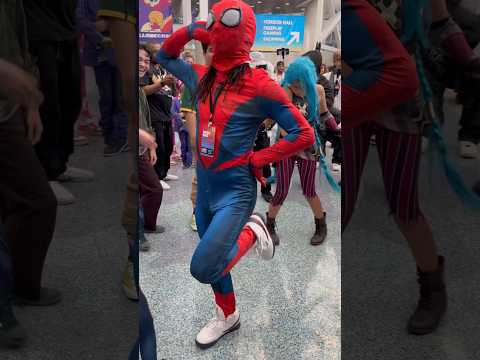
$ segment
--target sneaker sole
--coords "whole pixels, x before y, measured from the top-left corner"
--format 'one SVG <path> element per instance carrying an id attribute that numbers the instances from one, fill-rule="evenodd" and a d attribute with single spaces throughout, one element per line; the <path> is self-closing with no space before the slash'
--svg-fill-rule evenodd
<path id="1" fill-rule="evenodd" d="M 222 337 L 230 333 L 239 329 L 240 327 L 240 317 L 235 324 L 229 329 L 226 331 L 218 338 L 214 341 L 210 343 L 205 344 L 199 343 L 195 338 L 195 342 L 198 347 L 202 349 L 206 349 L 211 347 L 217 343 Z"/>
<path id="2" fill-rule="evenodd" d="M 409 324 L 407 327 L 407 332 L 410 334 L 418 336 L 427 335 L 433 332 L 439 327 L 440 323 L 440 321 L 430 328 L 426 329 L 424 329 L 411 327 Z"/>
<path id="3" fill-rule="evenodd" d="M 87 183 L 92 182 L 94 181 L 94 177 L 86 177 L 82 178 L 78 177 L 70 177 L 66 176 L 64 177 L 60 177 L 55 180 L 59 182 L 60 183 Z"/>
<path id="4" fill-rule="evenodd" d="M 252 220 L 259 225 L 260 225 L 267 235 L 268 239 L 270 240 L 273 245 L 273 252 L 271 260 L 274 257 L 275 253 L 275 247 L 276 247 L 275 243 L 272 238 L 268 229 L 266 226 L 266 221 L 263 215 L 259 213 L 255 213 L 249 218 Z"/>
<path id="5" fill-rule="evenodd" d="M 161 234 L 165 232 L 165 229 L 160 230 L 156 229 L 158 230 L 144 230 L 144 233 L 147 234 Z"/>
<path id="6" fill-rule="evenodd" d="M 40 300 L 36 301 L 23 298 L 15 297 L 13 301 L 14 305 L 21 307 L 29 306 L 34 307 L 47 307 L 56 305 L 62 302 L 63 298 L 64 297 L 60 296 L 47 301 L 45 300 Z"/>
<path id="7" fill-rule="evenodd" d="M 18 339 L 4 339 L 0 337 L 0 346 L 3 347 L 13 349 L 17 349 L 24 346 L 26 342 L 26 338 Z"/>
<path id="8" fill-rule="evenodd" d="M 106 157 L 112 157 L 117 156 L 122 154 L 124 152 L 117 151 L 119 152 L 105 154 L 104 152 L 103 156 Z"/>

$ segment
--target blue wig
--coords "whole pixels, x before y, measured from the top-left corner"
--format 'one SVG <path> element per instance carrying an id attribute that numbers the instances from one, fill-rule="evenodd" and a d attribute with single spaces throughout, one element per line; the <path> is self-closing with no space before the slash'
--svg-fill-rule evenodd
<path id="1" fill-rule="evenodd" d="M 318 77 L 314 63 L 307 57 L 298 57 L 292 64 L 291 62 L 286 71 L 282 86 L 288 86 L 298 81 L 304 90 L 309 110 L 309 121 L 315 133 L 315 139 L 317 147 L 321 152 L 322 146 L 321 139 L 318 132 L 319 124 L 319 103 L 320 101 L 317 90 L 317 85 Z M 321 167 L 329 184 L 336 192 L 340 192 L 340 188 L 337 182 L 332 175 L 326 163 L 324 154 L 320 153 L 320 161 Z"/>
<path id="2" fill-rule="evenodd" d="M 305 57 L 299 57 L 292 63 L 288 67 L 286 71 L 282 86 L 288 86 L 293 84 L 294 82 L 299 81 L 305 92 L 305 96 L 308 104 L 310 116 L 309 121 L 312 124 L 318 121 L 318 109 L 319 99 L 317 89 L 316 87 L 318 79 L 315 66 L 309 58 Z"/>

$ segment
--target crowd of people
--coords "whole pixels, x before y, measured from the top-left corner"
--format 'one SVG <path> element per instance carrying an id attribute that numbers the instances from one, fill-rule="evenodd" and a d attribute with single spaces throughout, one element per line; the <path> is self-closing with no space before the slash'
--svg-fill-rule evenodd
<path id="1" fill-rule="evenodd" d="M 90 182 L 94 180 L 94 172 L 71 166 L 72 156 L 79 146 L 88 145 L 90 136 L 102 136 L 104 148 L 100 156 L 109 157 L 130 151 L 128 138 L 129 120 L 136 111 L 131 92 L 125 96 L 125 57 L 120 57 L 122 49 L 117 38 L 126 34 L 123 29 L 127 26 L 131 35 L 130 54 L 136 47 L 135 15 L 137 5 L 132 2 L 129 7 L 116 8 L 97 0 L 42 1 L 17 0 L 0 3 L 0 72 L 2 81 L 0 85 L 0 338 L 0 346 L 19 347 L 26 343 L 28 332 L 16 319 L 14 305 L 43 307 L 55 305 L 62 301 L 62 290 L 47 287 L 42 280 L 44 265 L 56 229 L 57 207 L 74 204 L 78 199 L 68 188 L 68 184 L 74 182 Z M 130 238 L 136 237 L 136 207 Z M 94 87 L 99 94 L 98 103 L 90 94 Z M 123 75 L 119 68 L 119 62 L 123 62 Z M 126 22 L 125 11 L 132 15 Z M 127 280 L 133 279 L 129 271 Z"/>
<path id="2" fill-rule="evenodd" d="M 302 113 L 304 117 L 311 119 L 311 126 L 316 126 L 322 146 L 311 154 L 304 153 L 278 162 L 267 163 L 262 169 L 262 175 L 266 180 L 260 187 L 262 198 L 271 205 L 267 214 L 267 226 L 278 246 L 279 242 L 275 219 L 287 196 L 295 164 L 297 164 L 301 178 L 303 192 L 312 208 L 317 231 L 311 241 L 313 245 L 321 244 L 326 236 L 325 212 L 315 190 L 315 176 L 320 154 L 325 154 L 326 146 L 332 147 L 332 162 L 330 167 L 333 172 L 340 172 L 342 158 L 341 133 L 341 54 L 339 50 L 334 53 L 334 63 L 327 73 L 320 48 L 304 53 L 301 59 L 293 62 L 287 68 L 284 61 L 278 61 L 275 67 L 265 57 L 263 53 L 254 51 L 250 52 L 248 61 L 251 68 L 263 70 L 273 80 L 285 88 L 290 100 Z M 197 165 L 196 125 L 197 109 L 194 102 L 197 95 L 187 85 L 161 65 L 158 60 L 162 50 L 158 44 L 139 44 L 139 79 L 141 99 L 145 99 L 145 105 L 149 121 L 140 127 L 155 137 L 155 152 L 150 155 L 145 147 L 140 150 L 140 168 L 149 163 L 153 170 L 140 181 L 140 193 L 145 219 L 145 233 L 164 233 L 165 227 L 157 223 L 164 191 L 169 191 L 182 172 L 176 171 L 177 176 L 169 173 L 171 168 L 181 164 L 183 169 L 195 169 Z M 253 151 L 257 152 L 267 148 L 287 134 L 271 119 L 267 118 L 261 124 L 255 139 Z M 190 50 L 182 50 L 178 60 L 191 66 L 197 66 L 202 63 L 210 67 L 213 55 L 211 46 L 204 43 L 202 47 L 202 58 L 196 59 Z M 193 231 L 197 231 L 197 224 L 195 215 L 197 191 L 197 177 L 194 170 L 191 189 L 192 215 L 190 225 Z M 318 109 L 318 122 L 311 112 L 312 105 L 307 101 L 306 87 L 312 86 L 314 81 L 317 94 L 315 102 Z M 140 251 L 148 251 L 151 245 L 146 238 L 142 238 Z M 271 192 L 274 183 L 275 193 Z"/>
<path id="3" fill-rule="evenodd" d="M 318 194 L 318 168 L 335 190 L 342 189 L 342 229 L 346 228 L 354 212 L 365 162 L 374 136 L 390 210 L 416 261 L 421 300 L 408 322 L 408 332 L 422 335 L 436 330 L 447 309 L 447 295 L 444 277 L 445 259 L 438 252 L 432 229 L 422 212 L 418 195 L 418 180 L 423 143 L 427 137 L 443 158 L 442 164 L 455 192 L 468 204 L 479 205 L 480 183 L 467 190 L 448 161 L 439 125 L 446 121 L 443 109 L 444 91 L 455 88 L 462 111 L 457 139 L 459 157 L 477 159 L 480 136 L 479 80 L 480 62 L 478 29 L 462 8 L 443 0 L 429 0 L 428 22 L 415 21 L 424 14 L 423 2 L 403 12 L 401 6 L 386 6 L 382 0 L 346 0 L 342 2 L 344 57 L 335 51 L 331 68 L 325 64 L 320 47 L 272 65 L 261 52 L 252 51 L 255 35 L 255 16 L 250 6 L 238 0 L 224 0 L 213 5 L 207 22 L 197 21 L 173 33 L 163 44 L 138 45 L 138 74 L 134 73 L 137 44 L 136 24 L 137 2 L 103 8 L 99 0 L 85 0 L 56 2 L 17 0 L 0 3 L 0 233 L 0 345 L 17 347 L 25 343 L 26 333 L 15 317 L 13 305 L 52 306 L 63 300 L 61 291 L 44 286 L 42 279 L 43 266 L 55 231 L 57 206 L 73 204 L 77 198 L 68 190 L 68 182 L 92 182 L 94 173 L 70 165 L 76 146 L 88 145 L 90 136 L 103 136 L 103 157 L 118 156 L 131 150 L 131 172 L 126 192 L 122 219 L 130 251 L 122 283 L 127 298 L 140 301 L 141 314 L 139 344 L 141 352 L 155 354 L 153 320 L 139 286 L 137 245 L 140 251 L 150 250 L 149 234 L 163 234 L 161 210 L 163 196 L 182 175 L 172 175 L 172 167 L 182 167 L 184 176 L 192 176 L 191 189 L 192 217 L 184 222 L 201 237 L 190 264 L 191 275 L 201 283 L 211 285 L 217 316 L 197 333 L 196 344 L 203 349 L 214 345 L 222 336 L 239 328 L 240 320 L 230 270 L 253 248 L 262 260 L 272 260 L 282 235 L 277 224 L 278 214 L 290 191 L 294 168 L 298 168 L 302 192 L 312 212 L 314 231 L 309 244 L 319 246 L 328 238 L 327 213 Z M 264 214 L 254 213 L 258 185 L 269 210 Z M 89 98 L 87 81 L 94 78 L 99 97 L 98 105 Z M 184 49 L 191 40 L 201 42 L 203 57 Z M 327 165 L 327 147 L 332 149 L 331 163 Z M 431 47 L 420 40 L 426 31 Z M 330 172 L 341 173 L 342 180 L 337 182 Z M 132 359 L 139 353 L 135 346 Z"/>
<path id="4" fill-rule="evenodd" d="M 191 229 L 198 232 L 200 240 L 191 260 L 190 269 L 192 276 L 200 282 L 211 285 L 216 306 L 216 317 L 197 333 L 196 344 L 201 348 L 212 347 L 224 334 L 238 329 L 240 323 L 230 271 L 251 248 L 263 259 L 268 261 L 273 257 L 281 235 L 276 223 L 277 216 L 288 195 L 294 168 L 298 167 L 302 192 L 311 209 L 314 229 L 310 245 L 320 246 L 327 238 L 326 212 L 318 195 L 317 170 L 320 166 L 334 188 L 340 190 L 330 171 L 340 172 L 342 159 L 341 132 L 341 51 L 334 53 L 335 61 L 329 74 L 322 73 L 324 63 L 320 46 L 291 60 L 288 65 L 280 60 L 275 67 L 259 52 L 252 51 L 254 37 L 255 19 L 251 7 L 240 1 L 224 1 L 213 5 L 208 22 L 196 22 L 178 30 L 161 44 L 139 44 L 140 135 L 146 139 L 140 146 L 139 175 L 141 207 L 143 211 L 145 233 L 163 233 L 161 209 L 163 191 L 169 190 L 177 178 L 168 173 L 177 160 L 174 149 L 178 147 L 184 170 L 194 167 L 195 173 L 176 171 L 177 176 L 192 176 L 191 202 L 192 210 Z M 263 200 L 270 204 L 266 214 L 254 213 L 258 181 Z M 203 58 L 184 48 L 193 39 L 202 44 Z M 149 251 L 149 235 L 140 237 L 140 251 Z M 333 164 L 326 164 L 326 143 L 333 149 Z"/>

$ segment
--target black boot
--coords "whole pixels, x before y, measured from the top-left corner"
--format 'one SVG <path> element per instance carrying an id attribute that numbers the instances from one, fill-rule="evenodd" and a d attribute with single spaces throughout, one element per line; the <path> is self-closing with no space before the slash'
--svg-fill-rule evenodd
<path id="1" fill-rule="evenodd" d="M 24 330 L 15 317 L 13 310 L 10 304 L 0 305 L 0 347 L 21 347 L 25 342 L 26 338 L 26 334 Z"/>
<path id="2" fill-rule="evenodd" d="M 272 239 L 275 245 L 275 246 L 279 245 L 279 238 L 277 233 L 276 232 L 276 223 L 274 218 L 270 218 L 267 211 L 266 216 L 267 221 L 266 225 Z"/>
<path id="3" fill-rule="evenodd" d="M 272 201 L 273 197 L 272 193 L 270 191 L 266 191 L 261 193 L 262 198 L 268 203 L 270 203 Z"/>
<path id="4" fill-rule="evenodd" d="M 324 211 L 324 215 L 322 219 L 315 218 L 315 232 L 312 238 L 311 239 L 311 245 L 319 245 L 323 243 L 327 235 L 326 214 Z"/>
<path id="5" fill-rule="evenodd" d="M 433 331 L 437 328 L 447 309 L 447 294 L 443 278 L 444 260 L 443 256 L 439 256 L 439 265 L 437 270 L 432 272 L 422 272 L 417 267 L 418 281 L 420 285 L 420 298 L 416 309 L 414 313 L 410 318 L 408 324 L 408 331 L 413 334 L 418 335 L 422 335 L 427 334 Z"/>

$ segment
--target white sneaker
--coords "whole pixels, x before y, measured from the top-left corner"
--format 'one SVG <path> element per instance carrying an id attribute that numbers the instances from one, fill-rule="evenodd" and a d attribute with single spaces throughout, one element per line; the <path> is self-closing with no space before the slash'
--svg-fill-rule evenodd
<path id="1" fill-rule="evenodd" d="M 475 144 L 471 142 L 467 141 L 459 141 L 459 153 L 462 158 L 471 159 L 476 159 L 478 155 L 478 146 Z"/>
<path id="2" fill-rule="evenodd" d="M 160 183 L 164 191 L 166 191 L 170 190 L 170 187 L 164 180 L 160 180 Z"/>
<path id="3" fill-rule="evenodd" d="M 169 174 L 168 173 L 164 179 L 166 181 L 175 181 L 179 179 L 179 177 L 175 175 Z"/>
<path id="4" fill-rule="evenodd" d="M 216 317 L 209 321 L 209 323 L 201 329 L 196 338 L 196 343 L 200 348 L 205 349 L 212 346 L 222 337 L 227 334 L 236 330 L 240 327 L 240 318 L 238 310 L 237 310 L 232 314 L 225 318 L 224 314 L 221 308 L 217 306 L 217 312 Z"/>
<path id="5" fill-rule="evenodd" d="M 75 196 L 64 187 L 57 181 L 49 181 L 50 186 L 57 200 L 57 204 L 60 205 L 66 205 L 73 204 L 76 200 Z"/>
<path id="6" fill-rule="evenodd" d="M 256 252 L 261 258 L 265 260 L 269 260 L 273 258 L 275 251 L 275 246 L 270 234 L 265 224 L 265 221 L 262 215 L 258 213 L 254 213 L 249 220 L 245 226 L 250 228 L 254 232 L 257 237 L 255 247 Z"/>
<path id="7" fill-rule="evenodd" d="M 332 163 L 332 171 L 335 172 L 340 172 L 341 170 L 341 165 L 336 163 Z"/>
<path id="8" fill-rule="evenodd" d="M 57 181 L 64 182 L 91 182 L 94 178 L 94 173 L 88 170 L 72 167 L 67 167 L 67 170 L 57 178 Z"/>
<path id="9" fill-rule="evenodd" d="M 85 146 L 89 144 L 89 141 L 87 137 L 82 135 L 79 135 L 74 137 L 74 145 L 77 146 Z"/>

